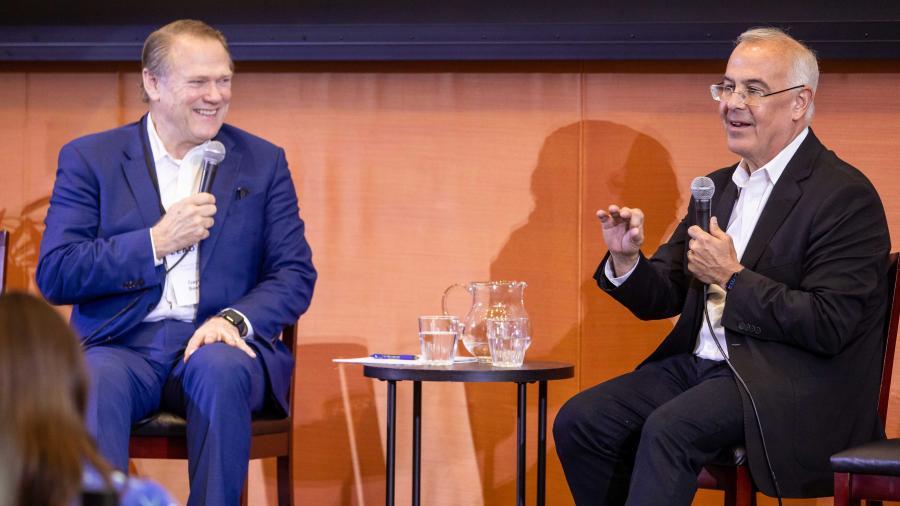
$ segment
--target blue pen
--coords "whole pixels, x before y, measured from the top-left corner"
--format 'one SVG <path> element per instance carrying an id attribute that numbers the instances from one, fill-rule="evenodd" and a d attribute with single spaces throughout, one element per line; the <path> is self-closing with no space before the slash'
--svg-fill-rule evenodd
<path id="1" fill-rule="evenodd" d="M 384 354 L 376 353 L 371 355 L 372 358 L 379 359 L 386 359 L 409 360 L 416 360 L 418 356 L 407 354 Z"/>

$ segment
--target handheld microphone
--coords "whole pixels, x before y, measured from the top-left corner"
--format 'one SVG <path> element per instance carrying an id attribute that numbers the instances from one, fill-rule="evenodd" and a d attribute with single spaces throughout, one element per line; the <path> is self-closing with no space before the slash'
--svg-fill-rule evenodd
<path id="1" fill-rule="evenodd" d="M 199 192 L 204 192 L 209 193 L 211 189 L 219 165 L 224 159 L 226 155 L 226 151 L 224 145 L 218 141 L 211 141 L 205 148 L 203 152 L 201 166 L 201 179 L 199 188 Z"/>
<path id="2" fill-rule="evenodd" d="M 709 177 L 695 177 L 691 184 L 691 191 L 695 204 L 695 215 L 697 224 L 703 230 L 708 233 L 711 214 L 710 210 L 711 206 L 711 200 L 715 192 L 715 187 L 714 183 Z"/>

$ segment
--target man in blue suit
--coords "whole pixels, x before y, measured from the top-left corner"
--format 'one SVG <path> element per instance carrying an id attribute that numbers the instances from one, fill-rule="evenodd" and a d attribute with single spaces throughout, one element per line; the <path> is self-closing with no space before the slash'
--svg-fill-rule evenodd
<path id="1" fill-rule="evenodd" d="M 134 124 L 76 139 L 62 148 L 36 276 L 41 292 L 54 304 L 73 304 L 72 324 L 82 337 L 92 380 L 87 420 L 102 453 L 118 468 L 127 470 L 129 433 L 133 423 L 163 408 L 186 416 L 191 494 L 188 505 L 237 505 L 248 467 L 251 414 L 265 409 L 286 410 L 293 359 L 279 339 L 281 328 L 296 321 L 309 305 L 316 277 L 283 149 L 224 123 L 231 96 L 232 62 L 223 34 L 201 22 L 182 19 L 151 33 L 144 45 L 142 84 L 150 112 Z M 209 193 L 197 192 L 202 155 L 212 139 L 223 143 L 226 152 Z"/>

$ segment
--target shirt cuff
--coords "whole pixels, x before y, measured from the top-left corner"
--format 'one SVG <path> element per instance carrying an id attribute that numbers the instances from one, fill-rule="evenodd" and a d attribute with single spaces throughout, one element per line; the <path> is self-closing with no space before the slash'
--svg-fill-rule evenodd
<path id="1" fill-rule="evenodd" d="M 241 312 L 233 308 L 225 308 L 236 312 L 242 317 L 244 322 L 247 327 L 247 334 L 242 338 L 245 340 L 249 340 L 254 337 L 254 333 L 252 325 L 249 319 Z"/>
<path id="2" fill-rule="evenodd" d="M 611 268 L 612 258 L 610 257 L 605 264 L 604 269 L 604 274 L 609 282 L 617 287 L 624 283 L 630 276 L 634 271 L 640 261 L 636 262 L 628 272 L 621 276 L 615 277 L 614 273 Z"/>
<path id="3" fill-rule="evenodd" d="M 150 236 L 151 247 L 152 251 L 152 256 L 154 260 L 154 266 L 157 267 L 163 264 L 165 259 L 159 259 L 156 253 L 155 242 L 154 243 L 152 232 L 148 228 L 148 232 Z"/>

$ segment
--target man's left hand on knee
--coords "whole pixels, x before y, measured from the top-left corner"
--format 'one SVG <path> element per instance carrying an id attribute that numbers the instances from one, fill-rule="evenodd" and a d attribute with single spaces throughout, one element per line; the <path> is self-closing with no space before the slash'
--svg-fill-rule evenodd
<path id="1" fill-rule="evenodd" d="M 185 350 L 184 357 L 185 362 L 203 345 L 215 343 L 220 341 L 237 348 L 243 351 L 252 358 L 256 358 L 256 354 L 248 345 L 245 340 L 241 337 L 236 327 L 223 318 L 216 315 L 208 320 L 196 330 L 189 341 Z"/>

